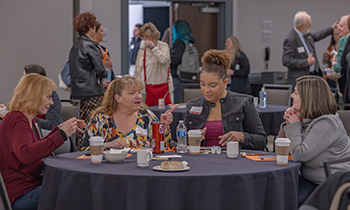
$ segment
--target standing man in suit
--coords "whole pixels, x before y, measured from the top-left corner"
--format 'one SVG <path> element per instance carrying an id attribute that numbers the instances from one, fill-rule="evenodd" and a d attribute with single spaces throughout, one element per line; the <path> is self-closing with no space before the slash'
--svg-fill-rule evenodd
<path id="1" fill-rule="evenodd" d="M 311 17 L 304 11 L 298 11 L 294 17 L 294 26 L 293 28 L 284 41 L 283 48 L 283 54 L 282 61 L 283 65 L 288 68 L 288 83 L 295 85 L 297 78 L 304 75 L 314 75 L 323 76 L 316 54 L 315 46 L 315 42 L 319 41 L 332 34 L 333 30 L 337 28 L 337 21 L 330 27 L 319 31 L 314 33 L 310 33 L 309 29 L 311 26 Z"/>

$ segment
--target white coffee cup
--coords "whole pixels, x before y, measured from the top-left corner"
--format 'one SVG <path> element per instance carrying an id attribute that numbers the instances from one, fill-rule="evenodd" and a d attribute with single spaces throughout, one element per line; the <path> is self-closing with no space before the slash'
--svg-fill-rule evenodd
<path id="1" fill-rule="evenodd" d="M 239 150 L 239 143 L 235 141 L 231 141 L 227 142 L 227 157 L 230 158 L 237 158 Z"/>
<path id="2" fill-rule="evenodd" d="M 99 164 L 102 163 L 103 150 L 103 146 L 104 140 L 102 137 L 98 136 L 92 136 L 94 137 L 90 137 L 89 141 L 90 149 L 91 163 L 95 164 Z"/>
<path id="3" fill-rule="evenodd" d="M 140 48 L 141 50 L 145 50 L 146 48 L 145 44 L 145 40 L 141 40 L 140 44 Z"/>
<path id="4" fill-rule="evenodd" d="M 165 108 L 165 100 L 161 98 L 162 99 L 158 99 L 158 108 Z"/>
<path id="5" fill-rule="evenodd" d="M 152 160 L 153 156 L 153 154 L 151 150 L 147 149 L 140 149 L 138 150 L 137 151 L 137 163 L 139 167 L 148 167 L 151 160 Z"/>
<path id="6" fill-rule="evenodd" d="M 277 164 L 280 165 L 287 165 L 288 163 L 288 158 L 289 154 L 290 144 L 291 141 L 287 138 L 277 138 L 275 141 L 276 159 Z"/>
<path id="7" fill-rule="evenodd" d="M 200 152 L 200 148 L 202 132 L 199 130 L 189 130 L 188 133 L 188 138 L 190 154 L 199 154 Z"/>
<path id="8" fill-rule="evenodd" d="M 258 97 L 254 97 L 253 99 L 255 107 L 256 106 L 257 107 L 259 102 L 259 98 Z"/>

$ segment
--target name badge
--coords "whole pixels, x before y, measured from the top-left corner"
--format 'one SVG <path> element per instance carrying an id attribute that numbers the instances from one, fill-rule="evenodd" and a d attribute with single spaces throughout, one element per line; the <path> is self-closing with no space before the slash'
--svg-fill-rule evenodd
<path id="1" fill-rule="evenodd" d="M 297 48 L 298 52 L 299 53 L 304 53 L 305 51 L 304 47 L 299 47 Z"/>
<path id="2" fill-rule="evenodd" d="M 134 45 L 132 44 L 130 47 L 131 51 L 132 50 L 134 49 Z"/>
<path id="3" fill-rule="evenodd" d="M 235 65 L 235 70 L 240 70 L 240 65 L 238 64 Z"/>
<path id="4" fill-rule="evenodd" d="M 139 136 L 147 136 L 147 130 L 139 127 L 137 127 L 136 130 L 136 135 Z"/>
<path id="5" fill-rule="evenodd" d="M 200 115 L 203 109 L 203 107 L 197 107 L 193 106 L 193 108 L 192 106 L 189 112 L 190 113 Z"/>

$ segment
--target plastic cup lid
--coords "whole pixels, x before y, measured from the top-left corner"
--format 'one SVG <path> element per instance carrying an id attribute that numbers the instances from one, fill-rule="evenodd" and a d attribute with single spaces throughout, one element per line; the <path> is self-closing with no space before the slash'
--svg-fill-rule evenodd
<path id="1" fill-rule="evenodd" d="M 90 137 L 89 141 L 100 142 L 104 142 L 104 139 L 102 137 L 98 136 L 92 136 L 94 137 Z"/>
<path id="2" fill-rule="evenodd" d="M 199 130 L 189 130 L 188 132 L 188 136 L 201 136 L 202 134 L 203 133 Z"/>
<path id="3" fill-rule="evenodd" d="M 291 141 L 287 138 L 276 138 L 275 143 L 288 143 L 288 145 Z"/>

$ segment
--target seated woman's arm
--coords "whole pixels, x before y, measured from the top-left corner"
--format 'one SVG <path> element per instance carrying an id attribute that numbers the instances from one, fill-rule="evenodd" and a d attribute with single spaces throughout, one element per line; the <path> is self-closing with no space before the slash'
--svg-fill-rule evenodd
<path id="1" fill-rule="evenodd" d="M 321 119 L 314 119 L 315 122 L 307 128 L 306 133 L 303 139 L 301 132 L 302 132 L 302 126 L 301 122 L 295 122 L 285 126 L 284 129 L 287 138 L 291 139 L 290 152 L 294 161 L 298 161 L 305 162 L 311 160 L 317 156 L 332 145 L 339 137 L 343 133 L 339 132 L 339 125 L 334 119 L 326 118 L 322 117 Z"/>
<path id="2" fill-rule="evenodd" d="M 242 143 L 242 148 L 252 149 L 263 150 L 265 149 L 267 142 L 266 133 L 264 129 L 258 113 L 255 108 L 253 102 L 249 101 L 247 101 L 244 113 L 245 117 L 242 123 L 243 125 L 243 133 L 245 140 L 243 144 Z"/>

